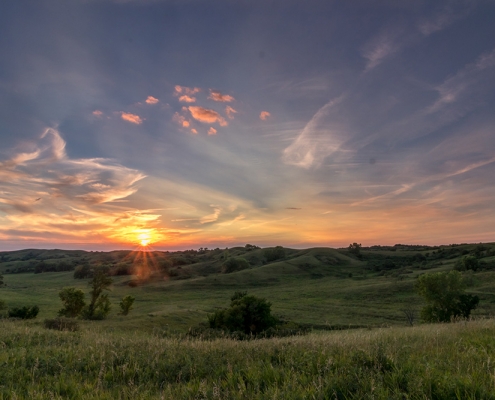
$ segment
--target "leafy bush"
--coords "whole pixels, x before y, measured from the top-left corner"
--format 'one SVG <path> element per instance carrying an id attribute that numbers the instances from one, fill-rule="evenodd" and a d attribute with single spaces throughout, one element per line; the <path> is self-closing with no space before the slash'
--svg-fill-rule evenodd
<path id="1" fill-rule="evenodd" d="M 455 264 L 454 269 L 460 271 L 465 271 L 469 270 L 476 271 L 480 268 L 480 264 L 478 260 L 479 259 L 474 256 L 468 255 L 461 259 Z"/>
<path id="2" fill-rule="evenodd" d="M 68 331 L 73 332 L 79 330 L 79 326 L 78 322 L 72 319 L 57 317 L 59 318 L 49 319 L 45 319 L 44 322 L 44 327 L 48 329 L 50 329 L 62 331 Z"/>
<path id="3" fill-rule="evenodd" d="M 84 295 L 84 291 L 71 287 L 73 288 L 65 288 L 59 292 L 59 296 L 64 305 L 62 309 L 58 311 L 58 315 L 70 318 L 74 318 L 81 314 L 82 310 L 85 306 Z"/>
<path id="4" fill-rule="evenodd" d="M 266 299 L 248 295 L 246 292 L 236 292 L 231 299 L 230 308 L 217 311 L 212 315 L 208 315 L 209 328 L 225 330 L 231 332 L 239 331 L 248 334 L 256 335 L 276 325 L 277 321 L 271 314 L 271 304 Z"/>
<path id="5" fill-rule="evenodd" d="M 479 302 L 479 297 L 467 294 L 464 291 L 466 285 L 461 274 L 454 270 L 449 272 L 443 272 L 424 274 L 419 277 L 416 286 L 419 294 L 423 296 L 428 304 L 422 309 L 421 314 L 423 320 L 427 322 L 449 322 L 453 319 L 458 318 L 468 318 L 472 310 L 476 308 Z"/>
<path id="6" fill-rule="evenodd" d="M 120 306 L 121 310 L 120 314 L 125 316 L 128 315 L 128 314 L 133 307 L 132 306 L 135 300 L 136 299 L 132 296 L 128 295 L 128 296 L 123 297 L 120 303 Z"/>
<path id="7" fill-rule="evenodd" d="M 249 268 L 250 266 L 249 262 L 245 259 L 241 257 L 232 257 L 228 259 L 227 259 L 222 266 L 221 271 L 223 273 L 231 273 L 237 271 L 238 271 Z"/>
<path id="8" fill-rule="evenodd" d="M 274 248 L 269 248 L 264 250 L 263 252 L 265 259 L 266 257 L 267 262 L 271 262 L 285 257 L 285 251 L 283 247 L 281 246 L 277 246 Z"/>
<path id="9" fill-rule="evenodd" d="M 39 307 L 35 305 L 35 306 L 30 307 L 24 306 L 19 308 L 15 308 L 9 309 L 8 314 L 9 318 L 31 319 L 35 319 L 39 312 Z"/>

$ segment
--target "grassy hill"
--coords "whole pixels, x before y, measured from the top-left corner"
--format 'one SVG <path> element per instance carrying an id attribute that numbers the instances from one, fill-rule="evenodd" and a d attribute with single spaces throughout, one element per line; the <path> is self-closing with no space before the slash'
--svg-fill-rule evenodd
<path id="1" fill-rule="evenodd" d="M 495 313 L 495 243 L 430 247 L 403 245 L 363 248 L 358 253 L 344 249 L 316 248 L 300 250 L 276 248 L 262 249 L 251 246 L 221 249 L 175 252 L 95 252 L 48 250 L 26 250 L 0 253 L 0 268 L 6 284 L 0 288 L 0 298 L 11 307 L 39 305 L 40 313 L 37 319 L 26 321 L 0 318 L 0 398 L 35 399 L 147 399 L 151 398 L 306 399 L 495 399 L 492 361 L 495 357 L 495 321 L 489 318 Z M 206 321 L 208 314 L 227 306 L 234 291 L 245 291 L 270 300 L 275 315 L 315 328 L 312 333 L 302 336 L 239 342 L 228 339 L 198 340 L 185 335 L 190 327 Z M 480 305 L 474 313 L 475 321 L 452 324 L 427 324 L 408 328 L 403 309 L 420 309 L 423 303 L 414 290 L 415 281 L 422 273 L 451 270 L 467 255 L 477 257 L 479 268 L 475 271 L 462 271 L 470 292 L 481 297 Z M 44 329 L 42 321 L 55 316 L 62 305 L 57 295 L 63 287 L 75 286 L 89 293 L 88 277 L 75 280 L 74 275 L 90 273 L 99 268 L 114 278 L 110 297 L 114 309 L 104 321 L 81 321 L 78 332 L 61 332 Z M 135 309 L 126 317 L 117 314 L 119 299 L 129 294 L 136 298 Z"/>
<path id="2" fill-rule="evenodd" d="M 205 249 L 176 252 L 132 252 L 128 251 L 94 252 L 55 250 L 25 250 L 13 252 L 0 252 L 0 270 L 4 275 L 5 286 L 0 289 L 0 297 L 11 307 L 37 304 L 40 308 L 39 319 L 55 316 L 61 304 L 57 294 L 63 287 L 74 286 L 88 292 L 87 279 L 74 279 L 74 268 L 105 268 L 113 277 L 114 282 L 110 296 L 114 308 L 109 318 L 99 324 L 117 329 L 137 329 L 151 331 L 159 329 L 182 332 L 206 319 L 207 314 L 227 305 L 234 290 L 245 290 L 254 295 L 267 298 L 272 304 L 272 312 L 286 319 L 322 327 L 405 325 L 406 320 L 402 310 L 411 306 L 419 311 L 422 304 L 414 289 L 414 283 L 418 275 L 427 272 L 450 270 L 465 255 L 474 255 L 480 260 L 480 271 L 463 273 L 469 285 L 468 292 L 480 295 L 481 303 L 473 315 L 488 316 L 495 312 L 495 244 L 467 244 L 434 247 L 397 245 L 392 247 L 380 247 L 362 248 L 358 256 L 346 249 L 314 248 L 301 250 L 276 248 L 262 249 L 250 246 L 227 249 Z M 132 294 L 136 299 L 135 308 L 128 317 L 117 316 L 117 303 L 126 294 Z M 246 259 L 243 269 L 222 273 L 227 259 Z M 60 264 L 68 270 L 53 272 Z"/>

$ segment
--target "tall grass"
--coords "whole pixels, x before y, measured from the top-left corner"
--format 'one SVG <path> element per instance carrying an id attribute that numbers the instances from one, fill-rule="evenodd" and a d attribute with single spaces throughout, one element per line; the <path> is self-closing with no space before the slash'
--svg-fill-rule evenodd
<path id="1" fill-rule="evenodd" d="M 46 398 L 91 399 L 143 399 L 152 398 L 175 399 L 479 399 L 495 399 L 495 320 L 486 320 L 439 325 L 427 325 L 411 328 L 396 328 L 317 333 L 297 337 L 240 342 L 229 340 L 200 341 L 140 332 L 124 334 L 99 330 L 96 323 L 87 325 L 80 332 L 63 332 L 48 330 L 33 322 L 0 320 L 0 399 L 42 399 Z"/>

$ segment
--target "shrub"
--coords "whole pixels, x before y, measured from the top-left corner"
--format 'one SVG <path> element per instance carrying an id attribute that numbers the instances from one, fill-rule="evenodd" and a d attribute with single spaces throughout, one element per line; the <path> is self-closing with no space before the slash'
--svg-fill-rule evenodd
<path id="1" fill-rule="evenodd" d="M 274 248 L 265 249 L 263 253 L 268 263 L 285 257 L 285 251 L 283 247 L 281 246 L 277 246 Z"/>
<path id="2" fill-rule="evenodd" d="M 8 314 L 9 318 L 31 319 L 35 319 L 39 312 L 39 307 L 35 305 L 35 306 L 30 307 L 24 306 L 19 308 L 15 308 L 9 309 Z"/>
<path id="3" fill-rule="evenodd" d="M 84 292 L 79 289 L 73 288 L 65 288 L 59 292 L 59 296 L 64 305 L 62 309 L 58 311 L 58 315 L 66 317 L 71 318 L 77 317 L 81 312 L 85 305 L 84 296 Z"/>
<path id="4" fill-rule="evenodd" d="M 135 300 L 136 299 L 132 296 L 128 295 L 121 299 L 120 306 L 121 310 L 120 314 L 125 316 L 128 315 L 128 314 L 133 307 L 132 306 Z"/>
<path id="5" fill-rule="evenodd" d="M 275 326 L 277 322 L 276 318 L 271 315 L 271 304 L 266 299 L 248 295 L 246 292 L 236 292 L 232 298 L 230 308 L 217 311 L 212 315 L 208 316 L 209 328 L 226 330 L 231 332 L 240 331 L 246 334 L 258 334 L 273 326 Z"/>
<path id="6" fill-rule="evenodd" d="M 475 256 L 467 255 L 469 256 L 465 256 L 455 264 L 454 269 L 460 271 L 465 271 L 469 270 L 476 271 L 480 268 L 480 264 L 478 260 Z"/>
<path id="7" fill-rule="evenodd" d="M 249 268 L 250 266 L 249 262 L 245 259 L 241 257 L 231 257 L 222 265 L 221 272 L 224 273 L 231 273 L 237 271 L 238 271 Z"/>
<path id="8" fill-rule="evenodd" d="M 468 318 L 472 310 L 476 308 L 479 302 L 479 297 L 467 294 L 464 291 L 466 285 L 461 274 L 454 270 L 447 273 L 443 272 L 424 274 L 419 277 L 416 286 L 419 294 L 423 296 L 428 304 L 422 309 L 421 314 L 423 320 L 427 322 L 449 322 L 453 319 L 460 317 L 464 318 Z"/>
<path id="9" fill-rule="evenodd" d="M 79 326 L 78 322 L 72 319 L 57 317 L 59 318 L 49 319 L 45 319 L 44 322 L 44 327 L 48 329 L 50 329 L 62 331 L 68 331 L 73 332 L 79 330 Z"/>

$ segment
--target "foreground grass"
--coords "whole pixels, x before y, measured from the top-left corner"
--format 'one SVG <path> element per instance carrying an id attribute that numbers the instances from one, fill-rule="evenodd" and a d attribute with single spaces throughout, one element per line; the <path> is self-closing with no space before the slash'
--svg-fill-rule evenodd
<path id="1" fill-rule="evenodd" d="M 402 328 L 316 333 L 301 337 L 240 342 L 227 340 L 203 341 L 166 337 L 158 332 L 154 335 L 138 332 L 126 334 L 100 331 L 97 324 L 84 326 L 82 331 L 74 333 L 50 331 L 42 328 L 38 323 L 2 320 L 0 324 L 0 399 L 68 398 L 73 399 L 142 399 L 149 398 L 182 399 L 205 398 L 242 399 L 495 399 L 495 364 L 495 320 L 485 320 L 463 323 Z"/>

